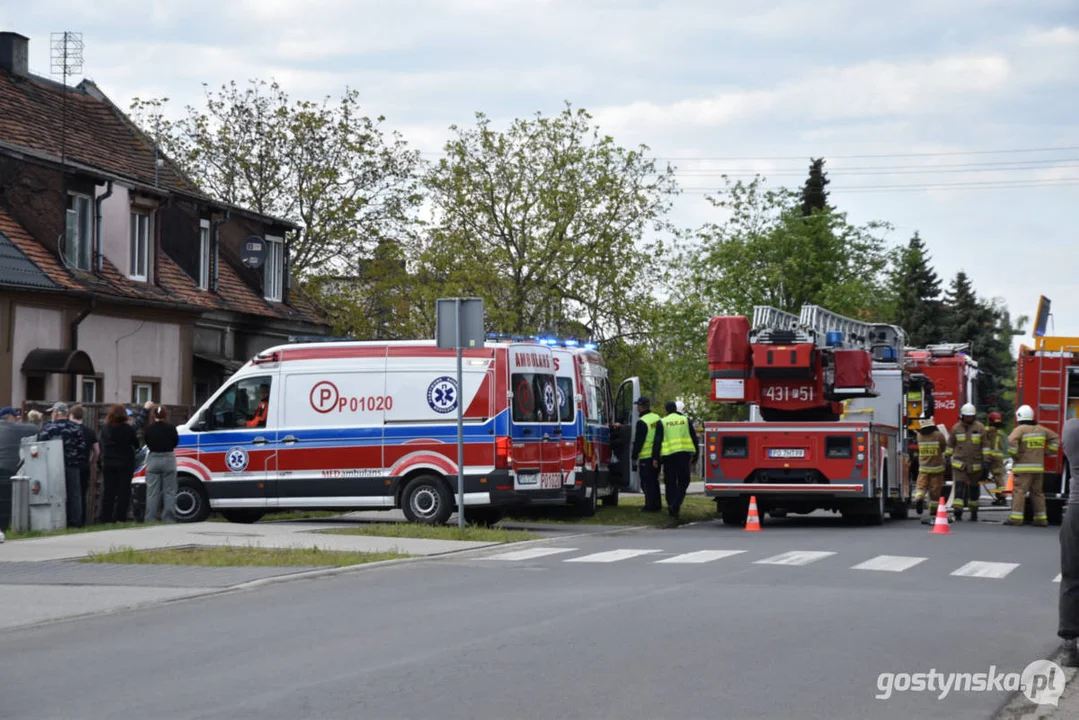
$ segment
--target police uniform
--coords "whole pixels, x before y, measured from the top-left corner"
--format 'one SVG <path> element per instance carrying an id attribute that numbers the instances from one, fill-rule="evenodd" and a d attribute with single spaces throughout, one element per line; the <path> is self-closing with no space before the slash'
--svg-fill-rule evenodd
<path id="1" fill-rule="evenodd" d="M 665 487 L 668 510 L 672 517 L 677 518 L 689 484 L 692 461 L 698 451 L 698 443 L 695 431 L 687 418 L 678 412 L 672 402 L 667 404 L 667 414 L 657 425 L 653 448 L 653 458 L 663 463 Z"/>
<path id="2" fill-rule="evenodd" d="M 659 471 L 652 463 L 651 452 L 655 442 L 656 427 L 661 421 L 660 416 L 649 409 L 638 419 L 632 456 L 633 462 L 637 464 L 641 482 L 641 488 L 645 498 L 644 512 L 659 512 L 662 508 L 659 484 Z M 643 408 L 649 408 L 650 404 L 648 398 L 643 397 L 638 399 L 637 404 Z M 644 462 L 639 462 L 641 451 L 647 448 L 647 454 Z"/>
<path id="3" fill-rule="evenodd" d="M 1013 493 L 1011 514 L 1005 524 L 1010 525 L 1023 525 L 1026 496 L 1030 492 L 1033 513 L 1033 524 L 1039 526 L 1047 526 L 1048 522 L 1043 484 L 1044 463 L 1045 455 L 1056 453 L 1059 449 L 1060 438 L 1056 433 L 1031 421 L 1020 421 L 1008 438 L 1009 452 L 1013 459 Z"/>
<path id="4" fill-rule="evenodd" d="M 985 428 L 982 423 L 976 420 L 969 424 L 961 420 L 953 426 L 948 441 L 948 447 L 946 453 L 950 460 L 955 491 L 955 499 L 953 504 L 956 520 L 961 520 L 964 506 L 970 510 L 972 521 L 977 520 L 978 504 L 980 493 L 980 482 L 983 478 L 985 458 L 984 450 Z"/>

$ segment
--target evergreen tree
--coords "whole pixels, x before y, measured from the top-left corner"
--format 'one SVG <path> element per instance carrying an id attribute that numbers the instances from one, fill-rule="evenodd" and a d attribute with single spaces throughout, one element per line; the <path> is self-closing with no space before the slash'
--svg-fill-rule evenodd
<path id="1" fill-rule="evenodd" d="M 1014 400 L 1011 392 L 1014 387 L 1015 363 L 1011 353 L 1011 339 L 1015 332 L 1010 317 L 1002 304 L 988 302 L 978 298 L 966 273 L 960 270 L 953 280 L 945 298 L 948 331 L 946 335 L 949 342 L 970 343 L 970 355 L 979 365 L 975 401 L 982 413 L 996 409 L 1007 415 L 1013 411 Z"/>
<path id="2" fill-rule="evenodd" d="M 801 192 L 801 211 L 803 216 L 810 216 L 815 211 L 825 211 L 830 209 L 828 205 L 828 193 L 825 186 L 830 183 L 824 170 L 825 159 L 821 158 L 812 160 L 809 169 L 809 176 L 806 181 Z"/>
<path id="3" fill-rule="evenodd" d="M 907 247 L 900 251 L 898 267 L 892 279 L 896 301 L 896 323 L 907 332 L 909 344 L 914 347 L 921 347 L 944 340 L 944 327 L 943 309 L 940 297 L 940 280 L 930 263 L 930 257 L 919 234 L 915 232 Z"/>

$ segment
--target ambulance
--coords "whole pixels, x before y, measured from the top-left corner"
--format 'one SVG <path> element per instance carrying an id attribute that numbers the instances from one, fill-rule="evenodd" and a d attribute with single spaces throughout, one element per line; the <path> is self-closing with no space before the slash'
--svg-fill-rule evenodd
<path id="1" fill-rule="evenodd" d="M 592 344 L 551 338 L 540 338 L 539 342 L 552 348 L 558 393 L 559 415 L 562 430 L 563 470 L 566 476 L 566 501 L 577 508 L 583 516 L 595 515 L 599 501 L 605 506 L 618 506 L 620 492 L 639 492 L 639 476 L 632 471 L 628 447 L 619 455 L 612 443 L 612 431 L 616 422 L 615 407 L 629 408 L 635 413 L 634 401 L 640 396 L 639 378 L 629 378 L 619 385 L 616 404 L 604 359 Z M 630 433 L 636 428 L 631 424 Z"/>
<path id="2" fill-rule="evenodd" d="M 202 521 L 215 509 L 232 522 L 254 522 L 268 512 L 300 509 L 367 510 L 400 508 L 411 522 L 442 524 L 457 508 L 457 403 L 464 407 L 464 511 L 469 521 L 494 522 L 505 508 L 545 501 L 565 504 L 567 483 L 553 350 L 537 343 L 500 343 L 463 352 L 463 388 L 457 387 L 455 351 L 437 349 L 434 341 L 346 342 L 285 344 L 266 350 L 247 363 L 179 429 L 177 520 Z M 134 482 L 144 484 L 144 468 L 140 468 Z"/>

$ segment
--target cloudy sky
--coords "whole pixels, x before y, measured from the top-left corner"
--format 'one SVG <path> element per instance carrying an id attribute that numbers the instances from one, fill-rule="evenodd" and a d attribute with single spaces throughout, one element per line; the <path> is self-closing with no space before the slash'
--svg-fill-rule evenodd
<path id="1" fill-rule="evenodd" d="M 85 35 L 84 72 L 124 107 L 133 97 L 168 96 L 173 106 L 198 101 L 203 83 L 276 77 L 294 97 L 318 98 L 350 86 L 360 90 L 369 114 L 379 115 L 434 160 L 453 123 L 468 124 L 479 109 L 500 122 L 537 111 L 557 113 L 565 100 L 590 110 L 605 129 L 624 144 L 648 143 L 656 156 L 676 166 L 682 188 L 674 220 L 690 227 L 717 217 L 703 196 L 721 184 L 720 174 L 748 177 L 759 170 L 776 183 L 801 184 L 810 157 L 825 156 L 832 181 L 832 202 L 858 222 L 885 220 L 897 227 L 888 239 L 904 243 L 916 229 L 927 240 L 939 273 L 947 278 L 965 268 L 982 295 L 1004 297 L 1013 313 L 1033 315 L 1039 293 L 1052 298 L 1057 333 L 1079 333 L 1079 0 L 909 0 L 899 3 L 846 0 L 732 1 L 726 0 L 372 0 L 0 0 L 0 27 L 31 37 L 31 70 L 49 74 L 49 32 L 72 29 Z"/>

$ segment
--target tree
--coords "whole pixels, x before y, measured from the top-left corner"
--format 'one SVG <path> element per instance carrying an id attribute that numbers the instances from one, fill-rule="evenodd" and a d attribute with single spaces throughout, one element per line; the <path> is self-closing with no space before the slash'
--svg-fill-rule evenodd
<path id="1" fill-rule="evenodd" d="M 821 158 L 811 160 L 809 175 L 801 191 L 801 211 L 803 216 L 809 216 L 815 211 L 825 211 L 829 209 L 826 185 L 831 183 L 824 170 L 825 159 Z"/>
<path id="2" fill-rule="evenodd" d="M 420 259 L 443 294 L 470 294 L 484 298 L 488 321 L 492 330 L 517 333 L 560 332 L 583 326 L 598 340 L 641 334 L 642 323 L 655 303 L 650 291 L 661 278 L 662 244 L 645 237 L 648 231 L 662 227 L 675 186 L 672 168 L 658 169 L 644 147 L 625 149 L 600 132 L 587 112 L 567 106 L 559 115 L 514 120 L 504 132 L 495 130 L 486 116 L 478 112 L 474 128 L 452 127 L 456 136 L 445 145 L 445 157 L 432 167 L 424 180 L 436 217 Z"/>
<path id="3" fill-rule="evenodd" d="M 206 90 L 204 108 L 187 107 L 185 116 L 172 122 L 164 116 L 167 99 L 133 100 L 132 116 L 169 156 L 203 191 L 227 203 L 296 222 L 303 228 L 290 244 L 290 267 L 301 276 L 317 273 L 350 274 L 381 240 L 410 234 L 413 213 L 422 199 L 417 188 L 419 157 L 396 133 L 386 135 L 381 128 L 384 118 L 373 119 L 361 114 L 358 93 L 347 89 L 335 103 L 327 97 L 320 102 L 292 101 L 276 82 L 252 81 L 242 90 L 234 81 L 215 91 Z"/>
<path id="4" fill-rule="evenodd" d="M 896 302 L 895 322 L 906 331 L 910 346 L 919 347 L 944 341 L 944 309 L 940 299 L 940 280 L 930 264 L 930 257 L 924 243 L 916 231 L 908 244 L 898 255 L 896 269 L 892 276 L 893 292 Z"/>

